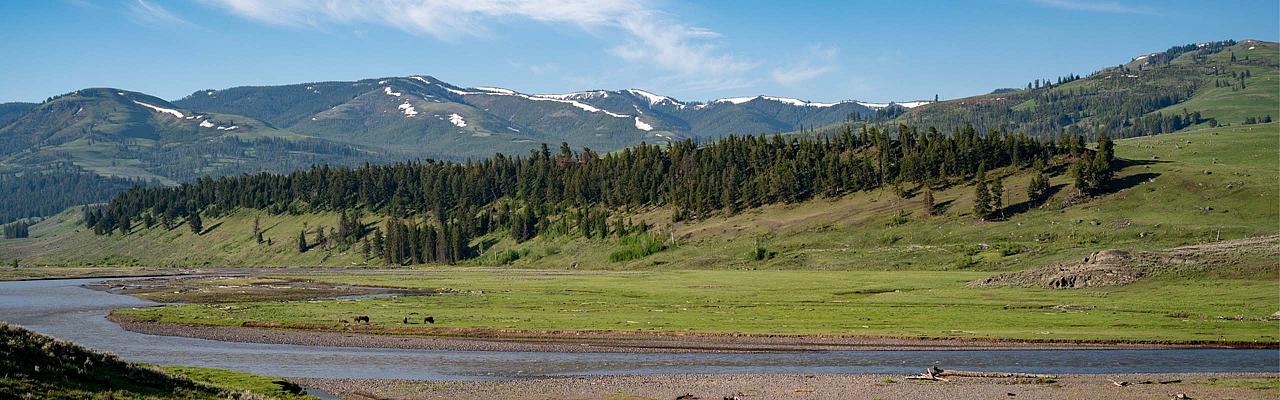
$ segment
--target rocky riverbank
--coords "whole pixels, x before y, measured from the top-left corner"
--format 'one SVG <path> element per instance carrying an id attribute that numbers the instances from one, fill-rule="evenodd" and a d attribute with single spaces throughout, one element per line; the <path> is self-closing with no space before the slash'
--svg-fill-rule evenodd
<path id="1" fill-rule="evenodd" d="M 1110 400 L 1191 398 L 1196 399 L 1272 399 L 1280 397 L 1280 373 L 1274 374 L 1169 374 L 1071 375 L 1045 379 L 953 378 L 950 383 L 910 381 L 901 376 L 869 375 L 680 374 L 674 375 L 562 377 L 517 380 L 481 381 L 322 380 L 309 379 L 301 381 L 347 399 L 449 399 L 472 398 L 495 399 L 676 399 L 681 400 L 704 399 L 899 399 L 1106 399 Z"/>

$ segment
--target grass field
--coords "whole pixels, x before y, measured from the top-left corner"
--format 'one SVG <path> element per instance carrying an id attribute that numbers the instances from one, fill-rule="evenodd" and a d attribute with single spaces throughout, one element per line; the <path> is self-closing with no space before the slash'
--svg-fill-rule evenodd
<path id="1" fill-rule="evenodd" d="M 945 271 L 880 272 L 876 271 L 703 271 L 585 272 L 522 270 L 424 269 L 408 273 L 370 274 L 287 275 L 291 278 L 345 284 L 434 289 L 438 295 L 352 300 L 195 304 L 116 311 L 122 315 L 164 322 L 238 326 L 245 322 L 290 325 L 312 329 L 344 329 L 337 321 L 368 314 L 376 328 L 390 334 L 449 334 L 444 328 L 777 334 L 1038 339 L 1068 340 L 1235 341 L 1272 343 L 1280 341 L 1280 321 L 1265 319 L 1275 311 L 1277 282 L 1257 279 L 1153 279 L 1121 287 L 1063 290 L 1028 288 L 975 289 L 964 286 L 969 281 L 986 277 L 986 273 Z M 404 317 L 419 322 L 426 314 L 435 317 L 436 325 L 402 324 Z"/>

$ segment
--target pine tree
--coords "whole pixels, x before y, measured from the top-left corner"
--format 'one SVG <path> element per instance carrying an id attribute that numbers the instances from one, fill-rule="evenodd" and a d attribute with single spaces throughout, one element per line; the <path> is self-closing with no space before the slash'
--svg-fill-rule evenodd
<path id="1" fill-rule="evenodd" d="M 255 217 L 252 226 L 252 230 L 253 236 L 258 244 L 261 244 L 263 241 L 262 234 L 260 230 L 260 217 L 255 215 Z"/>
<path id="2" fill-rule="evenodd" d="M 976 218 L 981 219 L 985 219 L 991 214 L 990 203 L 990 193 L 986 179 L 984 167 L 980 166 L 977 175 L 974 190 L 973 212 Z"/>
<path id="3" fill-rule="evenodd" d="M 131 223 L 129 215 L 123 215 L 118 218 L 118 226 L 117 226 L 119 230 L 122 235 L 127 235 L 130 231 L 131 227 Z"/>
<path id="4" fill-rule="evenodd" d="M 194 234 L 198 235 L 202 234 L 203 230 L 203 224 L 202 220 L 198 211 L 193 211 L 188 219 L 188 223 L 191 229 Z"/>
<path id="5" fill-rule="evenodd" d="M 1032 178 L 1028 186 L 1028 198 L 1032 203 L 1042 201 L 1047 194 L 1049 189 L 1049 181 L 1042 171 L 1038 170 Z"/>
<path id="6" fill-rule="evenodd" d="M 315 232 L 313 244 L 316 246 L 321 246 L 323 249 L 325 242 L 326 244 L 327 239 L 325 235 L 323 226 L 317 226 Z"/>
<path id="7" fill-rule="evenodd" d="M 931 216 L 936 214 L 936 208 L 935 201 L 931 188 L 926 187 L 923 193 L 923 203 L 925 214 Z"/>
<path id="8" fill-rule="evenodd" d="M 997 212 L 1003 215 L 1003 209 L 1004 205 L 1003 203 L 1004 191 L 1002 178 L 995 178 L 992 182 L 989 188 L 991 192 L 989 198 L 990 204 L 987 208 L 993 212 Z"/>
<path id="9" fill-rule="evenodd" d="M 305 229 L 301 230 L 298 236 L 298 249 L 300 253 L 304 253 L 308 250 L 308 246 L 306 238 Z"/>
<path id="10" fill-rule="evenodd" d="M 1102 155 L 1102 159 L 1108 164 L 1108 170 L 1110 165 L 1114 160 L 1114 145 L 1105 131 L 1099 133 L 1098 138 L 1098 153 Z"/>
<path id="11" fill-rule="evenodd" d="M 371 244 L 373 249 L 376 253 L 375 256 L 387 260 L 385 239 L 381 229 L 375 228 L 374 230 L 372 243 Z"/>

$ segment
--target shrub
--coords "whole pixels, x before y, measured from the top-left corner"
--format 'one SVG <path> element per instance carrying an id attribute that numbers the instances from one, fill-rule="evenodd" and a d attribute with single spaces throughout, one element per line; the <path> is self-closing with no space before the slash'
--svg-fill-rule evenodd
<path id="1" fill-rule="evenodd" d="M 622 262 L 642 258 L 655 253 L 665 250 L 667 247 L 660 238 L 655 235 L 646 233 L 640 233 L 622 237 L 620 240 L 621 248 L 609 255 L 610 262 Z"/>
<path id="2" fill-rule="evenodd" d="M 889 227 L 903 225 L 910 222 L 910 214 L 904 210 L 899 210 L 890 220 L 887 225 Z"/>
<path id="3" fill-rule="evenodd" d="M 518 250 L 510 249 L 509 250 L 505 250 L 494 253 L 493 258 L 493 263 L 497 265 L 503 265 L 510 264 L 518 260 L 528 253 L 527 249 Z"/>
<path id="4" fill-rule="evenodd" d="M 757 241 L 752 257 L 756 261 L 762 261 L 774 258 L 777 254 L 777 252 L 768 250 L 761 242 Z"/>

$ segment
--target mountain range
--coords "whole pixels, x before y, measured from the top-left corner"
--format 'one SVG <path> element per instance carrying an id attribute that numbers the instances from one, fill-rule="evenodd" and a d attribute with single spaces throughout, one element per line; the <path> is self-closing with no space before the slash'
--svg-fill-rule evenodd
<path id="1" fill-rule="evenodd" d="M 1190 44 L 1142 55 L 1082 77 L 1075 75 L 1039 80 L 1023 89 L 1002 89 L 988 94 L 938 102 L 875 103 L 852 101 L 824 103 L 774 96 L 733 97 L 703 102 L 684 101 L 638 89 L 585 91 L 561 94 L 529 94 L 497 87 L 460 87 L 428 75 L 201 90 L 174 101 L 124 89 L 88 88 L 52 97 L 41 103 L 0 103 L 0 176 L 20 177 L 28 171 L 82 171 L 96 176 L 139 179 L 154 184 L 175 184 L 205 176 L 291 171 L 317 164 L 352 165 L 419 159 L 472 160 L 500 153 L 519 155 L 544 144 L 568 143 L 571 147 L 606 152 L 641 143 L 659 143 L 688 139 L 705 142 L 730 134 L 757 134 L 844 129 L 852 123 L 901 124 L 950 130 L 971 124 L 980 130 L 1005 129 L 1043 136 L 1107 131 L 1122 137 L 1168 132 L 1202 124 L 1231 124 L 1270 118 L 1276 108 L 1280 46 L 1273 42 L 1247 40 Z"/>
<path id="2" fill-rule="evenodd" d="M 684 139 L 708 140 L 726 135 L 783 132 L 864 117 L 878 109 L 914 107 L 925 102 L 879 104 L 859 102 L 821 103 L 771 96 L 729 98 L 706 102 L 686 102 L 636 89 L 534 95 L 494 87 L 462 88 L 427 75 L 370 79 L 352 82 L 325 82 L 198 91 L 173 102 L 142 93 L 112 88 L 87 88 L 51 98 L 42 103 L 6 103 L 0 106 L 0 156 L 6 169 L 34 166 L 44 162 L 67 161 L 103 175 L 152 178 L 171 183 L 205 175 L 225 175 L 245 172 L 290 170 L 313 163 L 346 164 L 411 158 L 460 159 L 519 153 L 546 143 L 566 143 L 605 152 L 643 142 L 658 143 Z"/>

